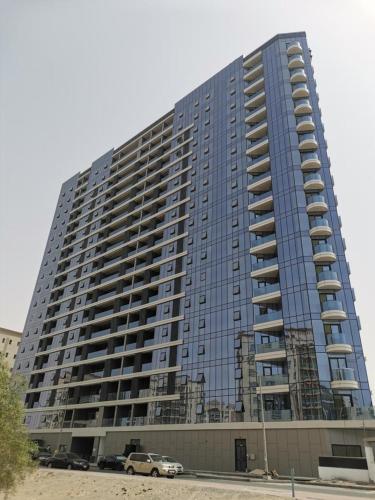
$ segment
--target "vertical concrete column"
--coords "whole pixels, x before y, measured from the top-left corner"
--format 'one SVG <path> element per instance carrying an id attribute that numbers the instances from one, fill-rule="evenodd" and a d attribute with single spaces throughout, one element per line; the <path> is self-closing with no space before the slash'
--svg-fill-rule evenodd
<path id="1" fill-rule="evenodd" d="M 370 482 L 375 482 L 375 466 L 374 453 L 373 448 L 370 443 L 365 443 L 365 455 L 367 462 L 369 478 Z"/>

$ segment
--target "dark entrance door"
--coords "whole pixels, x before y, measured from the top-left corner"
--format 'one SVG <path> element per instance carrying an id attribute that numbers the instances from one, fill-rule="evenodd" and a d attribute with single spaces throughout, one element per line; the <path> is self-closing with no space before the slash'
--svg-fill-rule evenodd
<path id="1" fill-rule="evenodd" d="M 235 470 L 241 472 L 246 472 L 247 468 L 247 453 L 246 440 L 244 439 L 235 439 Z"/>
<path id="2" fill-rule="evenodd" d="M 71 445 L 71 452 L 75 453 L 80 456 L 80 457 L 90 461 L 91 456 L 92 454 L 94 441 L 94 437 L 73 437 Z"/>

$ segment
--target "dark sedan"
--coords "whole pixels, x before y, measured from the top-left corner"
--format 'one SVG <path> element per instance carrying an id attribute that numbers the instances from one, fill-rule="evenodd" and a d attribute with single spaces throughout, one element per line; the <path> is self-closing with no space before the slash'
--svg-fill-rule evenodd
<path id="1" fill-rule="evenodd" d="M 88 470 L 89 468 L 89 462 L 83 459 L 74 453 L 58 453 L 48 459 L 47 459 L 46 463 L 47 467 L 52 467 L 69 469 Z"/>
<path id="2" fill-rule="evenodd" d="M 43 466 L 45 466 L 47 465 L 47 461 L 51 458 L 52 458 L 52 454 L 49 452 L 39 452 L 37 459 L 39 460 L 39 464 Z"/>
<path id="3" fill-rule="evenodd" d="M 126 459 L 127 458 L 122 455 L 110 455 L 106 456 L 103 456 L 99 458 L 98 462 L 98 466 L 101 470 L 106 469 L 110 469 L 114 470 L 123 471 L 124 470 L 124 466 Z"/>

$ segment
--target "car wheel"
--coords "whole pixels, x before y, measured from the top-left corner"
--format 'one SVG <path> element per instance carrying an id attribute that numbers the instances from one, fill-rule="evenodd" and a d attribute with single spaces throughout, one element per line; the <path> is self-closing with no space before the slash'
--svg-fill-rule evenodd
<path id="1" fill-rule="evenodd" d="M 50 468 L 52 468 L 52 463 L 48 463 L 47 467 Z"/>
<path id="2" fill-rule="evenodd" d="M 167 476 L 168 479 L 174 479 L 175 476 L 174 475 L 172 476 Z"/>
<path id="3" fill-rule="evenodd" d="M 67 467 L 68 470 L 72 470 L 72 465 L 70 464 L 68 464 Z"/>
<path id="4" fill-rule="evenodd" d="M 120 471 L 124 470 L 123 469 L 123 466 L 121 464 L 117 464 L 115 467 L 115 470 Z"/>
<path id="5" fill-rule="evenodd" d="M 98 466 L 100 470 L 103 470 L 104 468 L 104 464 L 103 463 L 99 463 Z"/>
<path id="6" fill-rule="evenodd" d="M 151 475 L 153 477 L 159 477 L 160 475 L 158 469 L 154 468 L 151 472 L 150 476 Z"/>
<path id="7" fill-rule="evenodd" d="M 127 472 L 128 475 L 134 475 L 135 473 L 134 468 L 132 467 L 128 467 L 126 472 Z"/>

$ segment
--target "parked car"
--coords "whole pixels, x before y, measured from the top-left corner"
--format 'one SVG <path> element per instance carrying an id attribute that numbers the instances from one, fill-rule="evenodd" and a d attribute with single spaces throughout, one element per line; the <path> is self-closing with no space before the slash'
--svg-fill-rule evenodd
<path id="1" fill-rule="evenodd" d="M 161 455 L 153 453 L 131 453 L 127 459 L 125 465 L 126 474 L 132 475 L 137 473 L 146 475 L 150 475 L 154 477 L 165 476 L 165 477 L 174 478 L 177 472 L 173 464 L 165 461 Z"/>
<path id="2" fill-rule="evenodd" d="M 124 469 L 124 465 L 126 461 L 126 457 L 122 455 L 110 455 L 106 456 L 103 456 L 99 458 L 98 463 L 98 467 L 102 470 L 107 468 L 108 469 L 123 471 Z"/>
<path id="3" fill-rule="evenodd" d="M 39 452 L 37 458 L 39 460 L 39 464 L 42 466 L 46 466 L 47 464 L 48 458 L 49 460 L 52 456 L 51 452 L 45 451 L 41 451 L 43 452 Z"/>
<path id="4" fill-rule="evenodd" d="M 89 468 L 89 463 L 87 460 L 83 459 L 76 454 L 71 452 L 67 453 L 58 453 L 51 457 L 47 459 L 46 463 L 47 467 L 51 467 L 71 469 L 88 470 Z"/>
<path id="5" fill-rule="evenodd" d="M 178 474 L 182 474 L 184 471 L 184 469 L 181 463 L 178 462 L 173 458 L 169 456 L 162 456 L 163 462 L 166 462 L 173 466 L 176 470 L 177 475 Z"/>

